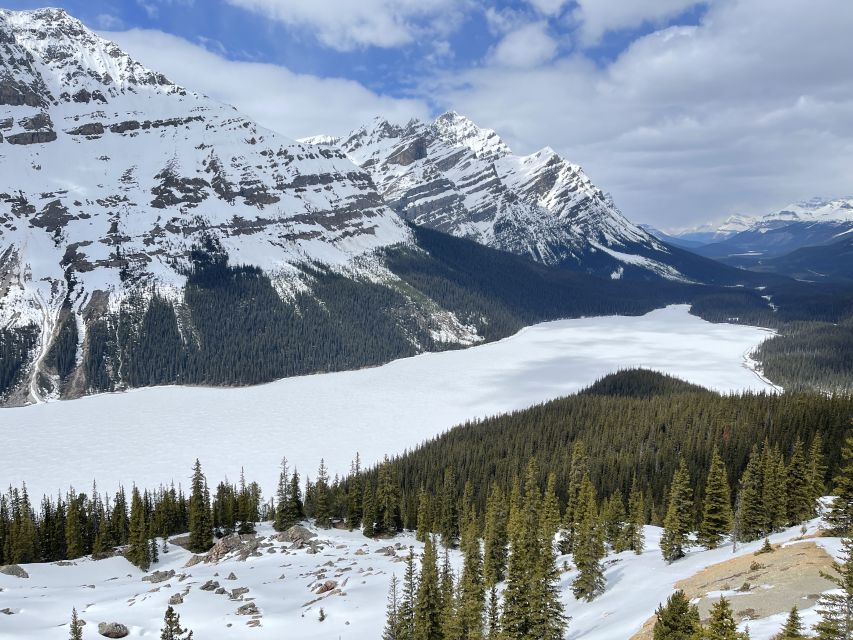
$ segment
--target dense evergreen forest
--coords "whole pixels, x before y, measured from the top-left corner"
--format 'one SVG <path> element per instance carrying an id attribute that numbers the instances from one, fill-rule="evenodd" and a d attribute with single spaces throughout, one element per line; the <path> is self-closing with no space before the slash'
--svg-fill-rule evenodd
<path id="1" fill-rule="evenodd" d="M 571 270 L 547 267 L 521 257 L 425 228 L 412 227 L 417 246 L 397 246 L 381 251 L 383 263 L 398 279 L 382 283 L 346 275 L 317 264 L 300 264 L 298 279 L 283 296 L 276 282 L 256 267 L 229 264 L 221 248 L 211 240 L 193 249 L 186 272 L 187 286 L 178 298 L 143 289 L 128 297 L 119 310 L 87 322 L 81 367 L 87 393 L 170 383 L 225 385 L 257 384 L 288 376 L 372 366 L 424 351 L 459 347 L 436 339 L 426 318 L 438 308 L 448 310 L 488 341 L 506 337 L 531 324 L 554 319 L 610 314 L 639 315 L 671 303 L 691 303 L 691 312 L 709 321 L 737 322 L 776 328 L 781 333 L 760 351 L 768 376 L 787 387 L 828 389 L 849 388 L 850 320 L 853 315 L 853 288 L 836 285 L 799 283 L 768 274 L 768 285 L 756 289 L 688 284 L 668 281 L 630 281 L 603 279 Z M 37 328 L 31 327 L 0 333 L 0 396 L 6 395 L 21 379 L 36 343 Z M 75 369 L 80 348 L 76 319 L 67 306 L 60 313 L 58 327 L 44 363 L 63 383 Z"/>
<path id="2" fill-rule="evenodd" d="M 366 537 L 389 536 L 410 528 L 425 545 L 417 573 L 410 555 L 403 584 L 391 583 L 385 638 L 393 640 L 484 638 L 509 640 L 562 639 L 567 621 L 558 587 L 560 554 L 569 554 L 578 572 L 571 589 L 576 599 L 593 600 L 605 590 L 604 563 L 607 553 L 644 550 L 644 523 L 662 525 L 661 552 L 666 562 L 677 562 L 691 545 L 712 549 L 728 540 L 751 541 L 815 517 L 819 498 L 831 487 L 836 497 L 825 520 L 836 535 L 847 535 L 853 526 L 853 397 L 806 392 L 723 396 L 661 374 L 630 369 L 606 377 L 579 394 L 511 414 L 460 426 L 412 451 L 363 470 L 356 454 L 350 474 L 331 478 L 322 461 L 313 477 L 303 477 L 283 460 L 275 495 L 265 498 L 255 482 L 209 484 L 196 460 L 189 488 L 119 489 L 113 496 L 69 490 L 65 496 L 45 497 L 35 506 L 24 485 L 0 496 L 0 564 L 58 560 L 90 554 L 100 558 L 119 552 L 144 570 L 155 562 L 169 536 L 190 531 L 184 543 L 194 553 L 206 552 L 217 538 L 233 533 L 253 533 L 257 522 L 267 520 L 280 532 L 308 517 L 321 529 L 336 526 L 361 530 Z M 659 625 L 699 624 L 690 608 L 672 598 L 658 610 Z M 450 572 L 447 550 L 458 546 L 464 559 L 461 574 Z M 730 613 L 722 603 L 710 619 L 729 626 Z M 853 574 L 853 561 L 837 568 Z"/>

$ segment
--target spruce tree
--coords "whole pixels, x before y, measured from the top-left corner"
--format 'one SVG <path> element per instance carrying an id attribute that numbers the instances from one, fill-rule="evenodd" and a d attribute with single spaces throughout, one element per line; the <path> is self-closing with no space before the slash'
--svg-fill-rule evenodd
<path id="1" fill-rule="evenodd" d="M 414 622 L 416 598 L 417 591 L 413 549 L 410 547 L 406 562 L 403 581 L 401 597 L 398 610 L 399 629 L 398 632 L 399 640 L 413 640 L 414 636 Z"/>
<path id="2" fill-rule="evenodd" d="M 822 596 L 818 603 L 818 609 L 821 619 L 815 628 L 818 640 L 850 640 L 853 636 L 853 540 L 846 538 L 842 540 L 843 553 L 840 561 L 832 562 L 833 574 L 822 573 L 823 576 L 835 584 L 837 589 Z"/>
<path id="3" fill-rule="evenodd" d="M 793 606 L 787 619 L 780 633 L 775 640 L 793 640 L 802 639 L 807 637 L 804 632 L 804 628 L 800 614 L 796 606 Z"/>
<path id="4" fill-rule="evenodd" d="M 418 497 L 417 518 L 416 539 L 420 542 L 425 542 L 427 537 L 432 529 L 430 495 L 423 486 L 419 489 Z"/>
<path id="5" fill-rule="evenodd" d="M 442 629 L 446 627 L 445 623 L 449 616 L 453 615 L 454 605 L 454 577 L 450 563 L 450 553 L 448 548 L 444 546 L 441 567 L 439 573 L 439 606 L 440 616 L 442 623 Z"/>
<path id="6" fill-rule="evenodd" d="M 703 517 L 699 528 L 698 537 L 699 543 L 709 549 L 713 549 L 718 546 L 723 536 L 731 531 L 733 520 L 730 489 L 725 467 L 716 447 L 715 447 L 712 454 L 712 459 L 706 482 L 703 509 Z"/>
<path id="7" fill-rule="evenodd" d="M 376 534 L 375 524 L 376 520 L 376 510 L 374 505 L 373 492 L 371 486 L 366 485 L 363 493 L 362 522 L 362 530 L 364 537 L 373 538 Z"/>
<path id="8" fill-rule="evenodd" d="M 666 605 L 660 605 L 656 611 L 656 620 L 653 630 L 653 640 L 693 640 L 701 628 L 699 612 L 696 605 L 691 605 L 683 591 L 677 589 L 667 600 Z"/>
<path id="9" fill-rule="evenodd" d="M 809 451 L 807 471 L 813 504 L 816 506 L 817 500 L 825 494 L 825 477 L 827 469 L 824 456 L 823 445 L 823 440 L 819 431 L 814 436 Z"/>
<path id="10" fill-rule="evenodd" d="M 203 553 L 209 550 L 213 543 L 213 530 L 206 479 L 202 472 L 200 462 L 196 459 L 193 469 L 191 484 L 192 493 L 189 502 L 189 536 L 188 549 L 195 553 Z"/>
<path id="11" fill-rule="evenodd" d="M 577 512 L 578 506 L 577 502 L 583 478 L 589 474 L 589 461 L 585 445 L 582 440 L 578 440 L 573 445 L 567 492 L 567 503 L 564 518 L 564 530 L 560 542 L 560 552 L 564 554 L 572 553 L 574 545 L 574 536 L 578 522 Z"/>
<path id="12" fill-rule="evenodd" d="M 167 607 L 164 617 L 164 624 L 161 630 L 161 640 L 192 640 L 193 636 L 193 632 L 181 627 L 179 614 L 175 612 L 172 606 Z"/>
<path id="13" fill-rule="evenodd" d="M 148 570 L 150 563 L 149 547 L 144 505 L 138 488 L 134 487 L 132 493 L 128 545 L 125 555 L 128 561 L 144 571 Z"/>
<path id="14" fill-rule="evenodd" d="M 787 468 L 788 522 L 792 525 L 797 524 L 809 518 L 814 511 L 813 496 L 813 489 L 808 474 L 801 439 L 796 439 Z"/>
<path id="15" fill-rule="evenodd" d="M 492 585 L 489 589 L 487 610 L 486 615 L 486 632 L 485 637 L 489 640 L 498 640 L 500 633 L 500 614 L 498 594 L 496 585 Z"/>
<path id="16" fill-rule="evenodd" d="M 356 456 L 351 465 L 350 473 L 347 486 L 347 524 L 350 531 L 360 526 L 362 519 L 363 496 L 362 485 L 360 456 L 356 452 Z"/>
<path id="17" fill-rule="evenodd" d="M 684 556 L 689 542 L 688 537 L 692 529 L 693 513 L 692 490 L 690 486 L 689 472 L 684 459 L 682 458 L 673 478 L 670 488 L 668 505 L 664 523 L 664 530 L 661 537 L 660 546 L 664 559 L 670 563 Z"/>
<path id="18" fill-rule="evenodd" d="M 644 497 L 639 488 L 636 475 L 633 478 L 631 489 L 629 495 L 629 508 L 628 518 L 623 533 L 625 541 L 622 547 L 634 551 L 637 555 L 641 554 L 644 548 L 645 502 Z"/>
<path id="19" fill-rule="evenodd" d="M 608 499 L 604 501 L 601 516 L 601 523 L 603 526 L 603 533 L 605 541 L 617 554 L 625 549 L 623 545 L 624 540 L 623 529 L 626 518 L 625 509 L 621 491 L 617 489 Z"/>
<path id="20" fill-rule="evenodd" d="M 765 535 L 766 531 L 765 521 L 766 517 L 764 506 L 762 500 L 762 478 L 759 452 L 757 446 L 753 446 L 746 466 L 741 476 L 738 488 L 738 511 L 737 518 L 738 540 L 746 542 L 759 539 Z"/>
<path id="21" fill-rule="evenodd" d="M 483 622 L 485 602 L 485 585 L 483 575 L 483 564 L 476 520 L 471 513 L 463 528 L 461 542 L 461 548 L 463 555 L 463 567 L 459 582 L 459 601 L 455 611 L 455 624 L 453 640 L 481 640 L 483 636 Z"/>
<path id="22" fill-rule="evenodd" d="M 832 533 L 843 536 L 853 534 L 853 430 L 849 430 L 842 448 L 840 462 L 833 480 L 833 492 L 835 496 L 828 513 L 826 519 Z"/>
<path id="23" fill-rule="evenodd" d="M 737 631 L 737 626 L 733 618 L 733 613 L 730 605 L 727 599 L 722 597 L 711 607 L 710 618 L 707 626 L 702 633 L 702 640 L 748 640 L 748 636 Z"/>
<path id="24" fill-rule="evenodd" d="M 282 532 L 286 530 L 293 524 L 287 522 L 285 518 L 286 514 L 286 506 L 289 500 L 289 481 L 287 460 L 284 456 L 282 459 L 276 494 L 275 505 L 276 506 L 273 524 L 275 531 Z"/>
<path id="25" fill-rule="evenodd" d="M 374 505 L 376 512 L 375 518 L 380 532 L 394 534 L 398 529 L 398 521 L 399 501 L 398 484 L 395 480 L 393 467 L 386 455 L 383 462 L 379 467 L 377 475 L 377 487 Z"/>
<path id="26" fill-rule="evenodd" d="M 331 527 L 331 514 L 329 500 L 329 496 L 328 473 L 323 459 L 321 458 L 317 479 L 314 488 L 314 501 L 313 505 L 316 526 L 327 529 Z"/>
<path id="27" fill-rule="evenodd" d="M 505 494 L 497 483 L 493 483 L 488 496 L 485 518 L 484 543 L 484 565 L 483 570 L 486 584 L 491 587 L 502 581 L 506 571 L 508 538 L 507 533 L 507 521 L 508 515 Z"/>
<path id="28" fill-rule="evenodd" d="M 78 614 L 76 608 L 72 608 L 72 615 L 69 627 L 69 640 L 83 640 L 83 626 L 78 617 Z"/>
<path id="29" fill-rule="evenodd" d="M 421 564 L 420 578 L 415 603 L 413 640 L 442 640 L 441 598 L 436 550 L 433 538 L 429 537 L 425 544 Z"/>
<path id="30" fill-rule="evenodd" d="M 553 540 L 559 528 L 561 520 L 559 504 L 556 493 L 556 475 L 552 472 L 548 474 L 546 486 L 543 497 L 540 520 L 540 526 L 542 529 L 542 534 L 545 539 Z"/>
<path id="31" fill-rule="evenodd" d="M 439 525 L 439 532 L 441 536 L 442 545 L 447 549 L 454 544 L 459 534 L 458 527 L 458 515 L 456 495 L 456 478 L 452 468 L 445 468 L 444 480 L 441 493 L 439 505 L 440 510 Z"/>
<path id="32" fill-rule="evenodd" d="M 298 472 L 295 468 L 292 474 L 290 480 L 286 495 L 286 501 L 283 506 L 278 507 L 277 512 L 281 509 L 281 525 L 285 530 L 301 521 L 304 517 L 304 510 L 302 498 L 302 492 L 300 484 L 300 477 Z"/>
<path id="33" fill-rule="evenodd" d="M 68 558 L 77 558 L 85 554 L 84 529 L 85 514 L 81 512 L 83 495 L 77 495 L 72 488 L 68 496 L 68 504 L 66 516 L 65 529 L 66 553 Z"/>
<path id="34" fill-rule="evenodd" d="M 572 585 L 572 590 L 575 597 L 590 602 L 603 592 L 606 585 L 601 561 L 605 555 L 602 526 L 600 525 L 594 489 L 588 477 L 586 475 L 582 482 L 579 495 L 578 508 L 582 508 L 583 512 L 578 513 L 579 522 L 575 536 L 575 547 L 573 558 L 575 564 L 579 572 Z"/>
<path id="35" fill-rule="evenodd" d="M 400 606 L 398 590 L 398 580 L 396 574 L 392 574 L 389 590 L 386 609 L 386 621 L 381 640 L 400 640 L 400 630 L 401 626 L 400 617 Z"/>

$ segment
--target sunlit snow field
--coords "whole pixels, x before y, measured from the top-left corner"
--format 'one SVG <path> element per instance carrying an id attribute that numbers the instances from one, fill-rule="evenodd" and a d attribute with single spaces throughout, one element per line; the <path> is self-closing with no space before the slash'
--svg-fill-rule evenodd
<path id="1" fill-rule="evenodd" d="M 198 456 L 210 481 L 238 477 L 242 465 L 270 496 L 281 457 L 286 456 L 304 474 L 313 475 L 322 456 L 333 473 L 345 473 L 357 450 L 367 464 L 405 450 L 466 420 L 522 408 L 575 391 L 620 368 L 642 366 L 669 373 L 723 392 L 772 388 L 749 367 L 746 355 L 770 334 L 765 329 L 709 323 L 688 314 L 688 306 L 673 306 L 638 317 L 612 316 L 549 322 L 530 327 L 503 341 L 457 351 L 425 354 L 365 370 L 291 378 L 256 387 L 222 388 L 159 387 L 0 411 L 0 486 L 25 482 L 32 496 L 66 490 L 70 485 L 86 491 L 96 479 L 100 488 L 112 491 L 120 483 L 149 488 L 172 481 L 186 485 L 193 461 Z"/>

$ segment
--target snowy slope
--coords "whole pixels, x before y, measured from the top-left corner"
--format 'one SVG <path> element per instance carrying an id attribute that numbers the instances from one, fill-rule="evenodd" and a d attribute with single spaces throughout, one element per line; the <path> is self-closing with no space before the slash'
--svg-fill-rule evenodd
<path id="1" fill-rule="evenodd" d="M 747 326 L 708 323 L 688 313 L 687 306 L 674 306 L 639 317 L 616 316 L 549 322 L 527 328 L 509 339 L 461 350 L 419 355 L 370 369 L 290 378 L 261 386 L 220 389 L 172 386 L 93 396 L 74 401 L 0 410 L 0 429 L 6 446 L 0 448 L 0 486 L 18 485 L 25 480 L 32 495 L 51 494 L 70 485 L 87 488 L 95 478 L 104 491 L 135 482 L 147 486 L 186 481 L 171 474 L 187 468 L 198 456 L 210 478 L 238 477 L 242 465 L 269 496 L 275 486 L 278 463 L 284 455 L 303 473 L 312 474 L 323 456 L 331 474 L 346 473 L 357 451 L 367 464 L 410 448 L 466 420 L 519 409 L 576 391 L 621 368 L 644 367 L 661 371 L 722 392 L 773 388 L 751 370 L 745 356 L 771 333 Z M 87 443 L 69 450 L 66 437 L 72 431 Z M 139 456 L 154 443 L 169 443 L 154 456 Z"/>
<path id="2" fill-rule="evenodd" d="M 61 640 L 68 637 L 68 621 L 73 606 L 85 621 L 84 638 L 97 639 L 97 623 L 117 621 L 129 627 L 132 637 L 158 637 L 164 611 L 172 595 L 183 594 L 183 603 L 175 605 L 183 624 L 193 629 L 197 638 L 232 638 L 314 640 L 343 637 L 349 640 L 375 640 L 381 636 L 389 581 L 395 573 L 401 580 L 410 545 L 418 559 L 423 547 L 408 533 L 389 540 L 368 540 L 358 532 L 314 530 L 317 553 L 278 540 L 268 524 L 259 527 L 259 552 L 243 560 L 234 552 L 218 562 L 185 566 L 192 555 L 173 544 L 151 571 L 175 571 L 175 576 L 157 584 L 142 581 L 144 574 L 121 557 L 98 561 L 83 558 L 64 566 L 55 563 L 23 565 L 30 577 L 26 579 L 0 575 L 1 604 L 12 612 L 0 624 L 0 639 L 37 638 Z M 659 551 L 660 528 L 646 526 L 646 550 L 639 556 L 629 551 L 607 557 L 606 592 L 591 603 L 574 600 L 570 589 L 576 570 L 562 572 L 559 585 L 566 613 L 570 618 L 566 640 L 628 640 L 670 594 L 675 583 L 712 564 L 743 555 L 751 555 L 762 545 L 761 541 L 739 546 L 735 555 L 729 545 L 713 551 L 693 550 L 684 558 L 668 566 Z M 748 622 L 752 640 L 768 640 L 780 629 L 784 615 Z M 237 614 L 237 608 L 252 601 L 260 612 L 260 627 L 249 627 L 250 616 Z M 772 543 L 796 544 L 799 526 L 771 536 Z M 818 543 L 836 556 L 840 550 L 838 538 L 817 538 Z M 223 594 L 199 589 L 210 580 L 228 591 Z M 461 565 L 459 551 L 451 551 L 451 565 L 458 576 Z M 330 579 L 335 585 L 331 591 L 318 595 L 317 589 Z M 249 589 L 235 600 L 228 595 L 235 588 Z M 803 612 L 807 623 L 816 620 L 814 608 Z M 559 557 L 558 566 L 571 562 L 571 556 Z M 814 534 L 818 521 L 811 521 L 807 531 Z M 318 620 L 321 607 L 327 618 Z"/>
<path id="3" fill-rule="evenodd" d="M 336 150 L 301 144 L 261 127 L 231 108 L 177 85 L 139 64 L 114 44 L 98 36 L 60 9 L 0 12 L 0 274 L 0 326 L 34 323 L 43 328 L 43 346 L 64 300 L 85 317 L 122 298 L 129 289 L 157 286 L 163 291 L 180 289 L 190 247 L 205 233 L 219 239 L 234 264 L 255 264 L 271 274 L 290 273 L 292 263 L 309 260 L 340 266 L 376 248 L 410 240 L 405 224 L 384 204 L 367 174 Z"/>
<path id="4" fill-rule="evenodd" d="M 684 257 L 630 221 L 618 209 L 608 194 L 596 186 L 578 165 L 570 163 L 548 147 L 527 156 L 515 155 L 493 130 L 481 128 L 459 113 L 447 112 L 431 123 L 414 120 L 400 126 L 379 118 L 341 138 L 319 136 L 304 140 L 327 148 L 339 147 L 360 166 L 369 171 L 387 202 L 407 220 L 552 265 L 559 265 L 615 278 L 630 273 L 676 280 L 702 280 L 695 265 L 684 264 Z"/>

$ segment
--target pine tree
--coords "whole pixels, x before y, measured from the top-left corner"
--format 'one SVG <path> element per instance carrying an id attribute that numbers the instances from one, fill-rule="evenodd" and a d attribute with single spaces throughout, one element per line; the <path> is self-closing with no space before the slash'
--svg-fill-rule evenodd
<path id="1" fill-rule="evenodd" d="M 560 526 L 561 520 L 559 504 L 556 493 L 556 475 L 552 472 L 548 474 L 546 486 L 543 496 L 540 521 L 540 526 L 542 530 L 542 534 L 545 539 L 553 540 Z"/>
<path id="2" fill-rule="evenodd" d="M 301 521 L 304 517 L 304 508 L 302 498 L 302 492 L 300 484 L 300 477 L 298 472 L 295 468 L 291 477 L 286 496 L 287 499 L 283 506 L 279 506 L 277 511 L 281 510 L 281 526 L 287 529 Z"/>
<path id="3" fill-rule="evenodd" d="M 174 610 L 172 606 L 167 607 L 164 617 L 164 624 L 161 630 L 161 640 L 192 640 L 193 635 L 192 631 L 182 628 L 180 624 L 180 616 Z"/>
<path id="4" fill-rule="evenodd" d="M 590 602 L 603 592 L 606 585 L 601 561 L 605 554 L 602 528 L 599 522 L 595 495 L 594 490 L 588 476 L 585 476 L 581 485 L 578 502 L 578 508 L 584 510 L 576 515 L 579 521 L 575 536 L 575 547 L 573 559 L 579 573 L 572 585 L 572 590 L 575 597 Z"/>
<path id="5" fill-rule="evenodd" d="M 664 530 L 661 537 L 660 546 L 664 559 L 670 563 L 684 556 L 685 550 L 689 543 L 688 537 L 692 527 L 693 513 L 692 492 L 689 475 L 685 460 L 682 458 L 678 468 L 675 473 L 670 487 L 668 507 L 664 521 Z"/>
<path id="6" fill-rule="evenodd" d="M 392 465 L 386 455 L 378 470 L 377 487 L 374 506 L 376 510 L 376 521 L 380 532 L 394 534 L 398 529 L 398 521 L 399 499 L 397 484 L 394 479 Z"/>
<path id="7" fill-rule="evenodd" d="M 693 640 L 701 627 L 699 612 L 696 605 L 691 605 L 683 591 L 677 589 L 668 599 L 665 605 L 660 605 L 656 611 L 656 620 L 653 630 L 653 640 Z"/>
<path id="8" fill-rule="evenodd" d="M 200 463 L 197 458 L 194 465 L 191 485 L 192 491 L 189 503 L 189 536 L 188 549 L 195 553 L 203 553 L 209 550 L 213 543 L 213 530 L 209 504 L 209 500 L 206 480 L 202 472 Z"/>
<path id="9" fill-rule="evenodd" d="M 809 518 L 814 510 L 814 506 L 812 494 L 813 490 L 808 474 L 801 439 L 796 439 L 787 468 L 788 520 L 789 524 L 797 524 Z"/>
<path id="10" fill-rule="evenodd" d="M 699 530 L 698 537 L 700 544 L 710 549 L 716 548 L 724 535 L 731 531 L 733 520 L 730 489 L 725 467 L 716 447 L 713 451 L 711 464 L 706 481 L 703 510 L 703 517 Z"/>
<path id="11" fill-rule="evenodd" d="M 796 606 L 794 606 L 791 610 L 784 626 L 780 633 L 776 638 L 776 640 L 793 640 L 805 638 L 807 637 L 804 632 L 804 628 L 800 614 Z"/>
<path id="12" fill-rule="evenodd" d="M 603 509 L 601 515 L 604 539 L 607 544 L 617 553 L 624 550 L 623 544 L 624 540 L 623 529 L 626 519 L 625 508 L 621 491 L 617 489 L 603 504 Z"/>
<path id="13" fill-rule="evenodd" d="M 78 617 L 77 609 L 73 607 L 71 621 L 69 627 L 69 640 L 83 640 L 83 626 Z"/>
<path id="14" fill-rule="evenodd" d="M 486 617 L 486 637 L 490 640 L 498 640 L 500 633 L 500 614 L 499 603 L 496 585 L 492 585 L 489 589 L 488 603 Z"/>
<path id="15" fill-rule="evenodd" d="M 853 430 L 849 430 L 841 452 L 841 461 L 837 469 L 833 482 L 834 487 L 833 492 L 836 497 L 833 500 L 826 518 L 833 534 L 845 536 L 853 533 Z"/>
<path id="16" fill-rule="evenodd" d="M 382 640 L 400 640 L 400 630 L 401 626 L 400 615 L 400 607 L 398 591 L 398 580 L 396 574 L 392 574 L 389 590 L 386 611 L 386 621 L 382 636 Z"/>
<path id="17" fill-rule="evenodd" d="M 144 505 L 138 488 L 134 487 L 132 492 L 128 547 L 125 553 L 126 558 L 133 564 L 144 571 L 147 571 L 150 565 L 150 558 Z"/>
<path id="18" fill-rule="evenodd" d="M 507 520 L 508 516 L 505 495 L 498 484 L 493 483 L 488 496 L 485 518 L 484 543 L 484 565 L 483 570 L 486 584 L 491 587 L 503 580 L 506 572 L 508 538 L 507 533 Z"/>
<path id="19" fill-rule="evenodd" d="M 729 602 L 722 596 L 712 607 L 708 624 L 702 633 L 702 640 L 747 640 L 748 636 L 737 631 L 737 627 L 733 617 L 733 613 Z"/>
<path id="20" fill-rule="evenodd" d="M 451 567 L 449 549 L 444 546 L 441 568 L 439 572 L 439 586 L 440 602 L 439 607 L 442 624 L 442 636 L 447 627 L 446 623 L 451 616 L 454 616 L 455 597 L 454 590 L 454 576 Z"/>
<path id="21" fill-rule="evenodd" d="M 624 541 L 623 547 L 634 551 L 637 555 L 641 554 L 644 548 L 645 501 L 642 493 L 639 488 L 636 475 L 633 478 L 631 489 L 629 495 L 629 508 L 628 519 L 623 531 Z"/>
<path id="22" fill-rule="evenodd" d="M 850 640 L 853 636 L 853 540 L 846 538 L 841 541 L 843 549 L 841 561 L 832 562 L 833 574 L 821 574 L 836 585 L 837 591 L 826 593 L 821 597 L 818 603 L 818 611 L 822 618 L 815 628 L 818 640 Z"/>
<path id="23" fill-rule="evenodd" d="M 433 540 L 430 536 L 425 543 L 421 564 L 420 578 L 415 603 L 413 640 L 442 640 L 441 597 L 435 545 Z"/>
<path id="24" fill-rule="evenodd" d="M 314 509 L 315 523 L 318 527 L 327 529 L 331 527 L 331 514 L 329 502 L 329 496 L 328 473 L 323 459 L 321 458 L 317 479 L 314 485 L 314 504 L 313 502 Z"/>

